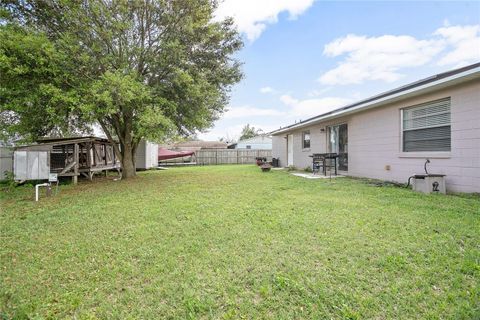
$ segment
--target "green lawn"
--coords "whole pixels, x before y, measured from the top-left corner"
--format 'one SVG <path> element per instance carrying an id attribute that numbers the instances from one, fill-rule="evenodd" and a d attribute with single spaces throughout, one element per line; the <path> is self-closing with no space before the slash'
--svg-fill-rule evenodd
<path id="1" fill-rule="evenodd" d="M 479 196 L 423 195 L 397 187 L 373 185 L 364 181 L 345 178 L 333 180 L 308 180 L 277 171 L 263 174 L 255 166 L 209 166 L 145 172 L 130 181 L 100 180 L 62 187 L 58 196 L 33 203 L 33 189 L 25 187 L 1 191 L 0 302 L 0 318 L 62 318 L 92 319 L 158 318 L 333 319 L 480 319 L 480 200 Z"/>

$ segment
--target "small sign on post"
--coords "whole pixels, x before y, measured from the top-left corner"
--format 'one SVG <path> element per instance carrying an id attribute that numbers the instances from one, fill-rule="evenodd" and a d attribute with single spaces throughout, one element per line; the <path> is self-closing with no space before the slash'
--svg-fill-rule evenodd
<path id="1" fill-rule="evenodd" d="M 56 173 L 51 173 L 50 172 L 48 181 L 51 182 L 58 182 L 58 174 Z"/>
<path id="2" fill-rule="evenodd" d="M 47 196 L 50 196 L 51 194 L 51 186 L 54 182 L 56 185 L 55 196 L 58 192 L 58 174 L 56 173 L 49 173 L 49 177 L 48 181 L 49 181 L 47 189 Z"/>

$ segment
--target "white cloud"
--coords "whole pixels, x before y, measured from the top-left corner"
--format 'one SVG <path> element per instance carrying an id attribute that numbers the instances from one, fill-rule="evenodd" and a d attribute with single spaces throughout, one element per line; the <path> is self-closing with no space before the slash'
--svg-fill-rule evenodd
<path id="1" fill-rule="evenodd" d="M 299 100 L 294 98 L 289 95 L 281 95 L 280 100 L 287 106 L 291 107 L 291 111 L 289 113 L 290 117 L 293 117 L 299 119 L 303 119 L 310 117 L 319 115 L 333 110 L 346 105 L 352 101 L 350 99 L 335 97 L 328 97 L 315 99 L 311 99 Z"/>
<path id="2" fill-rule="evenodd" d="M 325 46 L 323 54 L 329 57 L 335 57 L 344 56 L 342 60 L 337 67 L 326 72 L 318 80 L 323 84 L 333 85 L 342 84 L 358 84 L 368 80 L 378 80 L 392 82 L 403 76 L 401 69 L 421 66 L 431 62 L 438 56 L 437 65 L 458 67 L 480 61 L 480 25 L 451 26 L 446 19 L 443 27 L 436 30 L 430 38 L 425 40 L 420 40 L 410 36 L 403 35 L 399 36 L 387 35 L 376 37 L 359 36 L 352 34 L 336 39 Z"/>
<path id="3" fill-rule="evenodd" d="M 285 113 L 274 109 L 269 109 L 252 107 L 248 106 L 241 106 L 239 107 L 232 107 L 224 114 L 223 118 L 227 119 L 244 118 L 249 118 L 261 116 L 280 116 L 285 115 Z"/>
<path id="4" fill-rule="evenodd" d="M 298 103 L 298 100 L 294 98 L 287 94 L 280 96 L 280 101 L 284 103 L 284 104 L 289 106 L 293 106 Z"/>
<path id="5" fill-rule="evenodd" d="M 246 34 L 248 40 L 253 41 L 258 38 L 265 29 L 268 24 L 272 24 L 277 22 L 279 13 L 284 12 L 288 12 L 290 19 L 295 19 L 309 8 L 313 4 L 314 0 L 223 0 L 217 9 L 216 14 L 216 19 L 222 19 L 226 17 L 233 17 L 237 26 L 239 31 Z"/>
<path id="6" fill-rule="evenodd" d="M 271 87 L 267 86 L 266 87 L 262 87 L 260 90 L 260 92 L 265 94 L 270 93 L 276 93 L 276 90 Z"/>
<path id="7" fill-rule="evenodd" d="M 445 40 L 447 47 L 450 51 L 443 55 L 438 62 L 438 65 L 442 66 L 447 65 L 452 65 L 456 67 L 459 67 L 480 61 L 480 25 L 456 26 L 449 26 L 449 24 L 445 24 L 445 26 L 436 30 L 434 34 L 441 37 Z"/>
<path id="8" fill-rule="evenodd" d="M 281 103 L 277 109 L 268 109 L 249 106 L 248 105 L 235 107 L 231 107 L 218 122 L 216 122 L 213 128 L 198 135 L 200 139 L 209 140 L 216 140 L 221 137 L 225 137 L 230 141 L 238 138 L 242 129 L 247 123 L 256 128 L 260 128 L 265 132 L 269 132 L 279 128 L 282 123 L 284 125 L 292 123 L 296 120 L 302 120 L 339 108 L 353 101 L 349 99 L 334 97 L 330 97 L 310 99 L 303 100 L 292 97 L 291 95 L 285 94 L 280 97 Z"/>
<path id="9" fill-rule="evenodd" d="M 317 89 L 311 90 L 308 94 L 309 97 L 317 97 L 323 95 L 328 92 L 332 90 L 334 88 L 332 87 L 325 87 L 321 89 Z"/>
<path id="10" fill-rule="evenodd" d="M 324 73 L 319 79 L 321 83 L 330 85 L 345 84 L 358 84 L 368 80 L 380 80 L 390 82 L 398 80 L 402 75 L 399 70 L 403 68 L 419 66 L 426 64 L 428 62 L 444 48 L 443 42 L 435 39 L 431 40 L 419 40 L 410 36 L 401 36 L 385 35 L 377 37 L 372 37 L 360 36 L 351 34 L 345 37 L 339 38 L 327 44 L 324 49 L 324 55 L 331 57 L 337 57 L 342 55 L 346 55 L 345 59 L 339 63 L 337 67 Z"/>

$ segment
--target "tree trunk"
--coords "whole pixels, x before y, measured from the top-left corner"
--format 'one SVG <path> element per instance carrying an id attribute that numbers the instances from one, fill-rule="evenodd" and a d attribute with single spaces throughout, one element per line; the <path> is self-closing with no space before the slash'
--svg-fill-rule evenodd
<path id="1" fill-rule="evenodd" d="M 122 170 L 122 179 L 127 179 L 136 175 L 135 162 L 134 151 L 135 151 L 131 144 L 127 143 L 127 144 L 122 145 L 122 151 L 121 149 L 122 156 L 121 160 Z"/>
<path id="2" fill-rule="evenodd" d="M 136 176 L 136 170 L 135 157 L 138 144 L 140 140 L 139 138 L 133 138 L 131 131 L 131 118 L 126 117 L 128 118 L 124 118 L 124 124 L 125 128 L 122 128 L 118 119 L 111 119 L 110 124 L 113 128 L 116 134 L 119 139 L 120 145 L 120 149 L 118 146 L 112 136 L 111 132 L 102 118 L 97 120 L 101 125 L 103 130 L 107 136 L 110 142 L 114 144 L 114 150 L 119 159 L 121 163 L 122 179 L 127 179 Z"/>

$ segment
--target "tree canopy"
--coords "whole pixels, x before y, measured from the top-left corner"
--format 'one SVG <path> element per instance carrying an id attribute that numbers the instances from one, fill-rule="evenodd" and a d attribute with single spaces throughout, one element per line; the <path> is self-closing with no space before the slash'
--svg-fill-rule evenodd
<path id="1" fill-rule="evenodd" d="M 72 108 L 79 100 L 79 92 L 67 84 L 72 80 L 65 68 L 68 57 L 56 49 L 45 35 L 37 32 L 31 32 L 14 25 L 0 26 L 0 137 L 3 141 L 13 137 L 22 137 L 27 140 L 33 140 L 38 137 L 49 134 L 58 135 L 69 135 L 86 131 L 85 122 L 81 121 Z"/>
<path id="2" fill-rule="evenodd" d="M 251 124 L 246 124 L 242 129 L 241 134 L 239 140 L 243 140 L 251 138 L 263 133 L 263 130 L 259 128 L 256 128 L 252 126 L 249 125 Z"/>
<path id="3" fill-rule="evenodd" d="M 52 1 L 35 0 L 31 1 L 2 1 L 2 20 L 0 24 L 0 70 L 2 74 L 0 81 L 0 116 L 2 120 L 1 132 L 6 135 L 17 134 L 33 139 L 39 136 L 53 133 L 68 134 L 88 129 L 89 124 L 98 123 L 111 141 L 118 140 L 120 147 L 115 150 L 122 162 L 124 177 L 134 175 L 134 158 L 137 146 L 141 139 L 159 140 L 176 134 L 186 136 L 207 128 L 221 115 L 228 101 L 231 86 L 241 79 L 240 63 L 233 56 L 241 48 L 242 42 L 230 19 L 214 23 L 213 16 L 217 1 L 201 0 L 128 1 L 74 0 Z"/>

